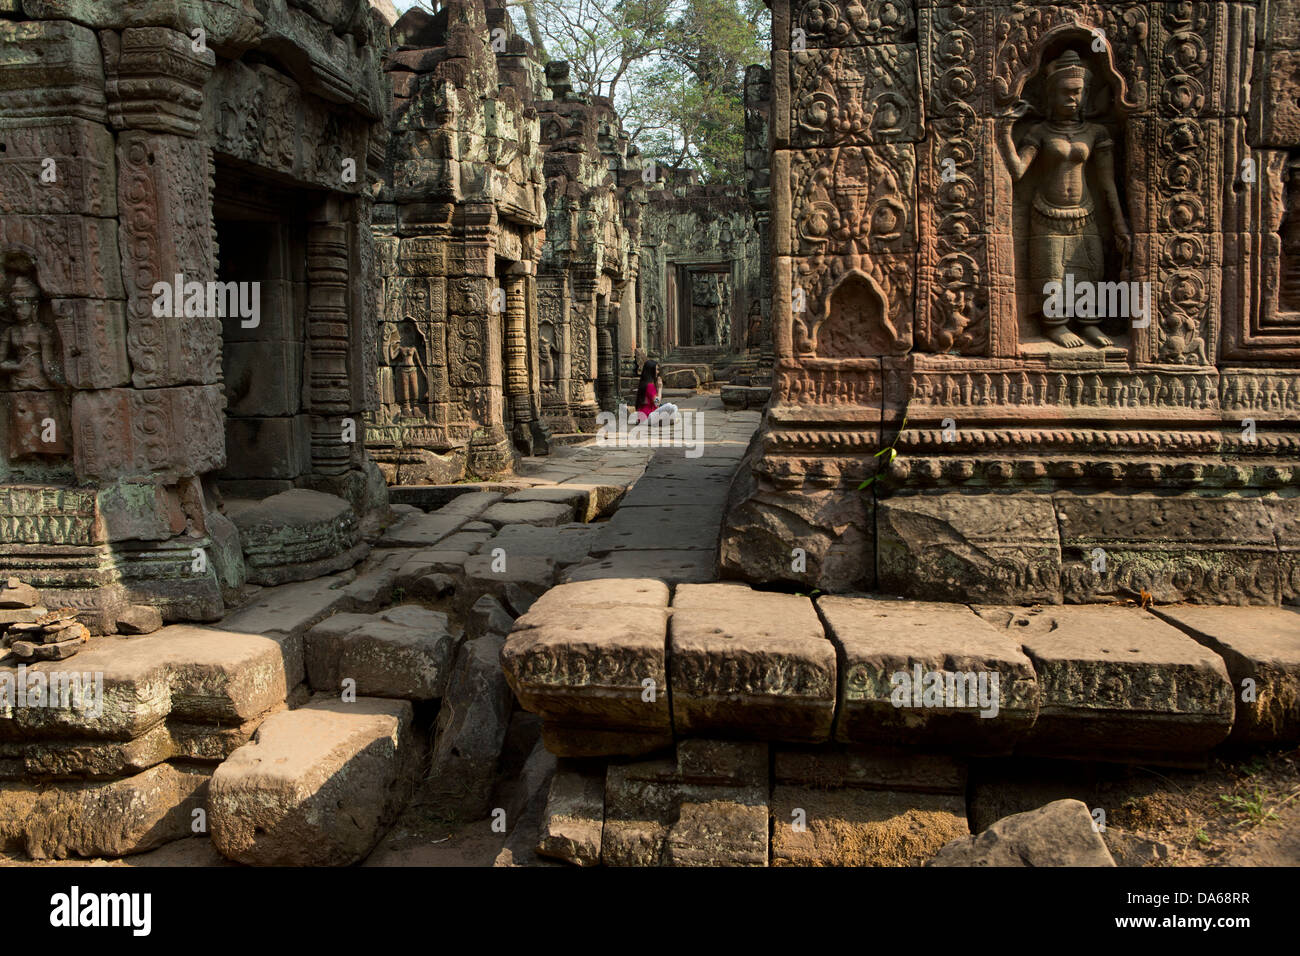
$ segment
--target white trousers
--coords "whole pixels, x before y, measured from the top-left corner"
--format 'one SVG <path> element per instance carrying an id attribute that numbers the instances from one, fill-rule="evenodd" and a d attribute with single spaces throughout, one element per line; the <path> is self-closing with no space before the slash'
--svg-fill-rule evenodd
<path id="1" fill-rule="evenodd" d="M 673 422 L 677 417 L 678 410 L 677 406 L 671 403 L 663 403 L 656 408 L 648 417 L 648 424 L 653 425 L 658 425 L 662 422 Z"/>

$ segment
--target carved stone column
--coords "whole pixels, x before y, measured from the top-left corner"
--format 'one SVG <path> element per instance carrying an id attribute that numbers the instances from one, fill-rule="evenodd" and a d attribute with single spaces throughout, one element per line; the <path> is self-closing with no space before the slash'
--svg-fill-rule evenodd
<path id="1" fill-rule="evenodd" d="M 529 386 L 526 281 L 524 276 L 512 276 L 506 280 L 506 390 L 512 418 L 513 442 L 523 453 L 532 455 L 532 446 L 530 424 L 534 420 Z"/>
<path id="2" fill-rule="evenodd" d="M 348 469 L 351 455 L 351 446 L 343 441 L 342 420 L 350 409 L 350 386 L 348 372 L 349 330 L 347 225 L 334 222 L 314 225 L 309 232 L 307 274 L 309 284 L 307 318 L 308 346 L 310 352 L 310 408 L 312 415 L 311 454 L 313 472 L 320 475 L 337 475 Z"/>
<path id="3" fill-rule="evenodd" d="M 617 404 L 617 375 L 614 367 L 615 351 L 611 326 L 609 296 L 602 296 L 597 299 L 596 314 L 597 354 L 596 383 L 597 402 L 602 410 L 613 410 Z"/>

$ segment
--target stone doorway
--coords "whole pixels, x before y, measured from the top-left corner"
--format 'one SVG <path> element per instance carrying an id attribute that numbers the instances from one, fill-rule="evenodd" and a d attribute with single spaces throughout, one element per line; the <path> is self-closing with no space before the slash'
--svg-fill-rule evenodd
<path id="1" fill-rule="evenodd" d="M 260 292 L 257 321 L 232 315 L 221 319 L 223 379 L 227 398 L 226 417 L 227 466 L 217 475 L 223 494 L 239 498 L 259 498 L 292 488 L 311 471 L 311 447 L 306 388 L 307 212 L 320 198 L 308 190 L 288 188 L 218 165 L 214 218 L 219 251 L 219 282 L 257 283 Z"/>
<path id="2" fill-rule="evenodd" d="M 675 281 L 669 287 L 675 294 L 674 311 L 677 317 L 677 346 L 703 346 L 725 349 L 731 348 L 735 329 L 739 327 L 732 262 L 724 262 L 696 264 L 674 264 Z"/>
<path id="3" fill-rule="evenodd" d="M 343 297 L 349 260 L 345 245 L 348 228 L 335 201 L 327 193 L 294 185 L 217 161 L 212 217 L 218 249 L 217 279 L 224 290 L 238 289 L 240 310 L 220 317 L 227 463 L 214 477 L 226 515 L 238 526 L 249 582 L 268 586 L 348 568 L 363 555 L 357 510 L 330 475 L 340 459 L 345 466 L 362 438 L 356 418 L 325 416 L 338 358 L 346 381 L 346 357 L 352 341 L 351 323 Z"/>

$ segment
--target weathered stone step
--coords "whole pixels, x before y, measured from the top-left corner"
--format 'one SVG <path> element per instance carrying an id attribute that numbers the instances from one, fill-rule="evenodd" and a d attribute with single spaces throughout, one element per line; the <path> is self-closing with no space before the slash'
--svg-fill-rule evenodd
<path id="1" fill-rule="evenodd" d="M 668 586 L 652 578 L 566 583 L 547 593 L 515 626 L 501 658 L 509 680 L 525 708 L 544 717 L 546 744 L 562 756 L 642 755 L 664 746 L 667 738 L 718 735 L 743 739 L 870 746 L 895 745 L 970 755 L 1018 754 L 1196 766 L 1233 726 L 1233 685 L 1221 656 L 1138 607 L 1077 606 L 998 608 L 859 597 L 804 597 L 753 590 L 738 584 L 677 585 L 670 608 L 661 603 Z M 1267 701 L 1294 701 L 1294 670 L 1274 666 L 1262 680 Z M 1285 704 L 1269 703 L 1275 713 L 1262 733 L 1285 736 L 1291 726 Z M 661 705 L 666 673 L 672 705 L 670 727 Z"/>
<path id="2" fill-rule="evenodd" d="M 214 772 L 209 790 L 209 819 L 214 845 L 227 858 L 251 865 L 350 865 L 367 856 L 410 793 L 414 760 L 420 749 L 411 732 L 412 711 L 410 702 L 361 697 L 349 704 L 332 695 L 317 695 L 307 706 L 272 716 L 264 722 L 251 742 L 234 753 Z"/>

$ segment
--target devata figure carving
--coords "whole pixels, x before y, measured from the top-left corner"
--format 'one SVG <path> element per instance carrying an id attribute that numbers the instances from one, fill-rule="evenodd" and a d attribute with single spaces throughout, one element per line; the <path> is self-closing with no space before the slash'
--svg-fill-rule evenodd
<path id="1" fill-rule="evenodd" d="M 14 273 L 2 285 L 6 286 L 2 311 L 7 311 L 12 322 L 0 332 L 0 382 L 6 382 L 9 419 L 9 457 L 13 460 L 35 456 L 60 456 L 68 453 L 66 404 L 61 391 L 63 385 L 57 359 L 60 351 L 55 332 L 44 315 L 41 289 L 34 279 L 24 273 Z"/>
<path id="2" fill-rule="evenodd" d="M 0 373 L 7 374 L 9 387 L 14 390 L 56 390 L 60 385 L 54 380 L 56 345 L 53 331 L 40 320 L 40 291 L 35 282 L 23 275 L 14 275 L 7 297 L 15 323 L 0 333 Z"/>
<path id="3" fill-rule="evenodd" d="M 1104 126 L 1080 118 L 1087 89 L 1087 72 L 1077 52 L 1069 49 L 1047 66 L 1044 79 L 1047 119 L 1031 125 L 1017 149 L 1012 137 L 1012 123 L 1028 109 L 1023 101 L 1002 125 L 1000 146 L 1011 175 L 1017 182 L 1033 169 L 1039 175 L 1029 214 L 1028 259 L 1029 283 L 1035 295 L 1046 294 L 1047 283 L 1065 283 L 1070 275 L 1073 284 L 1105 282 L 1105 256 L 1096 214 L 1096 203 L 1088 182 L 1089 162 L 1112 218 L 1116 245 L 1124 258 L 1129 254 L 1131 236 L 1119 198 L 1114 175 L 1113 142 Z M 1072 349 L 1088 342 L 1100 348 L 1114 343 L 1100 330 L 1100 315 L 1077 317 L 1079 336 L 1068 329 L 1068 317 L 1040 315 L 1044 334 L 1056 344 Z"/>

